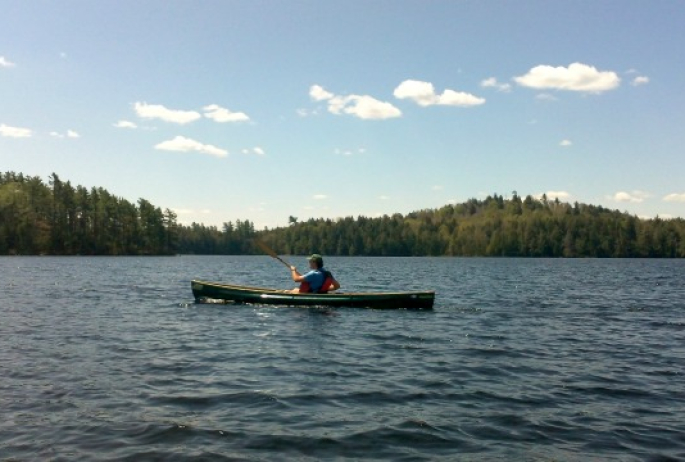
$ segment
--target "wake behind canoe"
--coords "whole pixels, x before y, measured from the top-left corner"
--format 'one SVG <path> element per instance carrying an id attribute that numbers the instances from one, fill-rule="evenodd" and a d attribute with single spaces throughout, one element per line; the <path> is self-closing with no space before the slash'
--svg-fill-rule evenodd
<path id="1" fill-rule="evenodd" d="M 204 299 L 216 299 L 238 303 L 301 306 L 318 306 L 393 309 L 407 308 L 412 309 L 433 309 L 435 291 L 346 293 L 339 292 L 327 293 L 309 293 L 295 294 L 282 290 L 226 284 L 199 280 L 191 280 L 191 288 L 196 301 Z"/>

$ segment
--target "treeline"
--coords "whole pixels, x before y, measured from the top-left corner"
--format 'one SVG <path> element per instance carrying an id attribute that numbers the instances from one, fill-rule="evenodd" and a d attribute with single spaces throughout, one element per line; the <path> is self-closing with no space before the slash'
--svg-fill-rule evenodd
<path id="1" fill-rule="evenodd" d="M 63 181 L 54 172 L 46 185 L 40 177 L 26 176 L 20 173 L 7 172 L 0 175 L 0 255 L 174 255 L 180 253 L 219 254 L 243 254 L 252 252 L 252 239 L 255 233 L 253 224 L 248 221 L 227 222 L 219 229 L 194 223 L 188 227 L 177 223 L 177 215 L 170 209 L 162 210 L 141 197 L 136 204 L 115 195 L 100 187 L 89 189 L 79 185 L 74 187 L 70 181 Z"/>
<path id="2" fill-rule="evenodd" d="M 135 204 L 114 195 L 102 188 L 88 189 L 82 186 L 74 186 L 68 181 L 62 181 L 54 172 L 49 178 L 49 183 L 45 184 L 41 178 L 6 172 L 0 176 L 0 254 L 41 255 L 155 255 L 176 253 L 178 234 L 175 213 L 168 209 L 164 211 L 142 198 Z"/>
<path id="3" fill-rule="evenodd" d="M 16 254 L 23 255 L 162 255 L 185 254 L 260 254 L 253 244 L 255 238 L 261 239 L 280 254 L 307 254 L 315 251 L 325 255 L 412 256 L 598 257 L 685 257 L 685 220 L 640 219 L 629 214 L 592 205 L 563 203 L 514 194 L 510 200 L 495 194 L 483 200 L 471 199 L 461 204 L 411 213 L 373 218 L 311 219 L 303 223 L 291 216 L 291 226 L 257 231 L 249 220 L 224 223 L 221 228 L 194 223 L 188 226 L 178 224 L 176 214 L 168 209 L 162 210 L 144 199 L 132 203 L 101 188 L 74 187 L 53 173 L 47 185 L 39 178 L 8 172 L 0 175 L 0 255 Z"/>
<path id="4" fill-rule="evenodd" d="M 471 199 L 462 204 L 446 206 L 436 210 L 425 210 L 403 215 L 397 214 L 380 218 L 350 217 L 340 220 L 311 220 L 266 232 L 263 239 L 278 252 L 284 254 L 307 254 L 314 250 L 327 255 L 412 256 L 482 256 L 515 257 L 685 257 L 685 219 L 662 220 L 658 218 L 646 220 L 621 212 L 591 205 L 562 203 L 558 200 L 550 201 L 544 196 L 539 200 L 529 196 L 523 199 L 515 193 L 511 199 L 495 194 L 483 200 Z"/>

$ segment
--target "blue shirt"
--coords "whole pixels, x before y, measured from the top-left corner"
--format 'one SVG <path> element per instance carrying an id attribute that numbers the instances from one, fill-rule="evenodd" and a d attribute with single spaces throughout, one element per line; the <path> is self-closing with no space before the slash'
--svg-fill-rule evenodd
<path id="1" fill-rule="evenodd" d="M 307 273 L 303 275 L 304 279 L 310 286 L 310 290 L 315 293 L 319 291 L 322 287 L 325 281 L 324 267 L 316 270 L 312 270 Z"/>

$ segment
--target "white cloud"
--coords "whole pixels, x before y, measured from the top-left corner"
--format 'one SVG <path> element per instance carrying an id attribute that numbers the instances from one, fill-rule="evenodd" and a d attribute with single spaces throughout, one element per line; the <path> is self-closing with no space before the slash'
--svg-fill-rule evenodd
<path id="1" fill-rule="evenodd" d="M 16 66 L 16 64 L 7 60 L 4 56 L 0 56 L 0 68 L 11 68 Z"/>
<path id="2" fill-rule="evenodd" d="M 80 138 L 80 135 L 76 132 L 72 130 L 69 130 L 64 134 L 54 131 L 50 132 L 50 135 L 57 138 Z"/>
<path id="3" fill-rule="evenodd" d="M 663 197 L 663 201 L 670 202 L 685 202 L 685 193 L 677 194 L 678 193 L 673 193 L 667 195 Z"/>
<path id="4" fill-rule="evenodd" d="M 263 156 L 265 155 L 265 151 L 260 147 L 256 147 L 252 148 L 247 148 L 240 151 L 244 154 L 255 154 L 259 156 Z"/>
<path id="5" fill-rule="evenodd" d="M 233 122 L 239 122 L 246 121 L 250 120 L 246 114 L 242 112 L 233 112 L 228 109 L 219 106 L 214 104 L 203 107 L 203 109 L 205 112 L 204 116 L 213 120 L 220 123 Z"/>
<path id="6" fill-rule="evenodd" d="M 391 197 L 386 195 L 382 195 L 378 197 L 379 200 L 383 200 L 383 201 L 391 199 L 389 198 Z"/>
<path id="7" fill-rule="evenodd" d="M 329 100 L 328 111 L 338 115 L 342 113 L 352 115 L 362 119 L 385 119 L 399 117 L 402 115 L 401 111 L 390 103 L 381 101 L 367 95 L 350 95 L 346 96 L 335 96 Z"/>
<path id="8" fill-rule="evenodd" d="M 187 152 L 194 151 L 218 157 L 226 157 L 229 153 L 225 150 L 212 145 L 204 144 L 194 140 L 181 136 L 176 136 L 174 139 L 162 142 L 156 145 L 154 149 L 170 151 Z"/>
<path id="9" fill-rule="evenodd" d="M 480 82 L 481 87 L 488 88 L 494 88 L 502 92 L 509 92 L 511 89 L 511 85 L 508 83 L 499 83 L 495 77 L 491 77 Z"/>
<path id="10" fill-rule="evenodd" d="M 124 120 L 121 120 L 116 123 L 112 125 L 115 127 L 120 128 L 128 128 L 133 129 L 138 128 L 136 124 L 132 122 Z"/>
<path id="11" fill-rule="evenodd" d="M 620 191 L 614 194 L 613 200 L 617 202 L 642 203 L 646 199 L 650 197 L 648 193 L 641 191 L 638 190 L 630 192 Z"/>
<path id="12" fill-rule="evenodd" d="M 8 126 L 4 124 L 0 124 L 0 136 L 6 137 L 19 138 L 32 137 L 32 132 L 30 129 L 15 127 Z"/>
<path id="13" fill-rule="evenodd" d="M 309 96 L 315 101 L 321 101 L 328 100 L 334 97 L 335 95 L 325 90 L 322 86 L 318 85 L 314 85 L 310 87 Z"/>
<path id="14" fill-rule="evenodd" d="M 320 85 L 312 85 L 309 93 L 311 98 L 316 101 L 328 101 L 328 112 L 338 115 L 345 114 L 352 115 L 362 119 L 385 119 L 399 117 L 402 115 L 401 111 L 390 103 L 378 100 L 368 95 L 336 95 L 323 89 Z"/>
<path id="15" fill-rule="evenodd" d="M 620 83 L 620 79 L 616 73 L 612 71 L 598 71 L 595 67 L 580 63 L 572 63 L 567 68 L 562 66 L 556 67 L 545 65 L 539 65 L 529 70 L 527 74 L 513 78 L 517 83 L 522 86 L 539 89 L 550 89 L 598 93 L 616 88 Z"/>
<path id="16" fill-rule="evenodd" d="M 431 190 L 436 191 L 441 191 L 443 190 L 443 186 L 441 185 L 435 185 L 431 187 Z"/>
<path id="17" fill-rule="evenodd" d="M 570 140 L 566 139 L 564 139 L 558 144 L 563 147 L 568 147 L 572 145 L 572 142 Z"/>
<path id="18" fill-rule="evenodd" d="M 396 98 L 401 99 L 410 99 L 412 100 L 421 106 L 427 106 L 435 104 L 438 98 L 435 92 L 434 86 L 431 83 L 427 82 L 411 80 L 406 80 L 396 87 L 393 93 Z"/>
<path id="19" fill-rule="evenodd" d="M 413 80 L 405 80 L 396 87 L 393 94 L 397 99 L 409 99 L 415 102 L 421 106 L 444 105 L 466 107 L 475 106 L 485 103 L 485 99 L 463 92 L 458 92 L 447 88 L 441 95 L 436 94 L 433 83 Z"/>
<path id="20" fill-rule="evenodd" d="M 631 85 L 636 86 L 643 85 L 649 83 L 649 77 L 645 76 L 637 76 L 631 83 Z"/>
<path id="21" fill-rule="evenodd" d="M 484 98 L 477 97 L 471 94 L 463 92 L 458 92 L 447 89 L 439 97 L 437 104 L 442 105 L 465 107 L 480 105 L 486 103 Z"/>
<path id="22" fill-rule="evenodd" d="M 167 122 L 182 124 L 190 123 L 202 117 L 198 112 L 194 111 L 173 110 L 167 108 L 162 105 L 149 105 L 146 103 L 136 102 L 134 104 L 134 108 L 138 116 L 142 118 L 153 119 L 160 119 Z"/>
<path id="23" fill-rule="evenodd" d="M 323 200 L 328 198 L 328 196 L 324 194 L 317 194 L 313 196 L 313 199 L 318 200 Z"/>

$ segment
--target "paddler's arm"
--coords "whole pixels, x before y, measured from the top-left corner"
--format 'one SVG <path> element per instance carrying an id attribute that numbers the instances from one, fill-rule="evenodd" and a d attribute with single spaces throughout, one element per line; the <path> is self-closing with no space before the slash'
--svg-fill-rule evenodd
<path id="1" fill-rule="evenodd" d="M 334 278 L 332 278 L 332 284 L 328 291 L 331 291 L 336 290 L 340 288 L 340 283 Z"/>
<path id="2" fill-rule="evenodd" d="M 304 276 L 300 274 L 297 270 L 295 266 L 290 266 L 292 280 L 295 282 L 300 282 L 304 281 Z"/>

